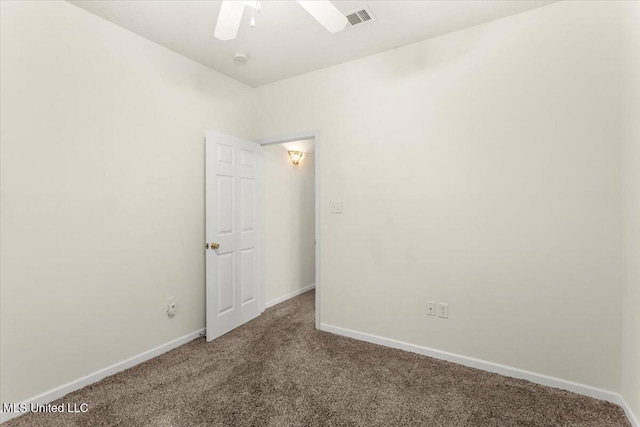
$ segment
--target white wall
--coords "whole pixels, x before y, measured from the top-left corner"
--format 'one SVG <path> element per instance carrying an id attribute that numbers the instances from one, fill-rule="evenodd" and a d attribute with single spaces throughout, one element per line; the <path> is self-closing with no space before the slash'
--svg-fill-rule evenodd
<path id="1" fill-rule="evenodd" d="M 15 403 L 204 327 L 204 131 L 209 128 L 245 137 L 251 130 L 251 89 L 65 2 L 1 2 L 1 229 L 1 401 Z M 177 297 L 178 312 L 173 320 L 166 316 L 167 296 Z"/>
<path id="2" fill-rule="evenodd" d="M 620 389 L 621 327 L 621 299 L 619 145 L 620 130 L 618 9 L 599 2 L 564 2 L 259 88 L 261 138 L 317 129 L 321 134 L 322 278 L 321 322 L 541 373 L 615 391 Z M 426 316 L 426 300 L 449 302 L 449 320 Z M 344 200 L 344 214 L 331 216 L 328 206 L 331 200 Z"/>
<path id="3" fill-rule="evenodd" d="M 623 117 L 622 154 L 623 222 L 623 258 L 624 262 L 623 301 L 622 390 L 622 395 L 640 421 L 640 77 L 640 2 L 626 2 L 623 15 L 625 18 L 621 26 L 624 32 L 625 48 L 623 81 L 625 90 Z"/>
<path id="4" fill-rule="evenodd" d="M 266 240 L 265 244 L 266 302 L 271 301 L 314 283 L 315 279 L 315 155 L 312 151 L 298 166 L 292 164 L 287 152 L 281 144 L 264 146 L 265 172 L 265 232 Z"/>
<path id="5" fill-rule="evenodd" d="M 204 191 L 203 132 L 209 128 L 243 137 L 265 137 L 319 129 L 322 139 L 323 265 L 322 322 L 526 369 L 616 391 L 621 390 L 637 414 L 639 409 L 638 238 L 638 127 L 630 120 L 624 130 L 624 193 L 620 192 L 620 10 L 606 2 L 564 2 L 253 90 L 64 2 L 0 2 L 1 154 L 0 393 L 4 402 L 27 398 L 204 327 Z M 449 320 L 427 317 L 424 313 L 427 299 L 450 303 Z M 166 318 L 166 296 L 177 296 L 179 314 L 173 319 Z M 622 288 L 621 218 L 624 212 L 625 284 Z M 344 214 L 329 215 L 329 201 L 344 200 Z M 637 98 L 627 97 L 626 117 L 637 117 Z M 637 31 L 635 12 L 624 12 L 629 31 Z M 637 68 L 629 69 L 626 81 L 636 83 Z"/>

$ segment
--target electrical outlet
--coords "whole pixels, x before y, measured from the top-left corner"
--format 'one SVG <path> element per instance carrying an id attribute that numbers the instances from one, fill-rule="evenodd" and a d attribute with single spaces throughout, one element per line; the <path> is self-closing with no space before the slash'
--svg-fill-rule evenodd
<path id="1" fill-rule="evenodd" d="M 343 211 L 342 201 L 332 201 L 331 204 L 331 211 L 332 213 L 341 214 Z"/>
<path id="2" fill-rule="evenodd" d="M 167 314 L 169 317 L 173 317 L 176 313 L 177 307 L 175 299 L 173 296 L 168 298 L 168 303 Z"/>
<path id="3" fill-rule="evenodd" d="M 435 302 L 431 301 L 427 301 L 427 315 L 431 316 L 435 316 Z"/>
<path id="4" fill-rule="evenodd" d="M 438 317 L 444 318 L 448 318 L 448 304 L 446 303 L 438 303 Z"/>

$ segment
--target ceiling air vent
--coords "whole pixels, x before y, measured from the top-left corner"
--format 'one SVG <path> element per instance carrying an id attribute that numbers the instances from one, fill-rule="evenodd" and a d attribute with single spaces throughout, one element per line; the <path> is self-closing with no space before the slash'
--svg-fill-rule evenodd
<path id="1" fill-rule="evenodd" d="M 375 21 L 376 19 L 371 10 L 367 5 L 354 11 L 344 15 L 347 17 L 349 24 L 345 27 L 344 31 L 350 30 L 356 26 L 361 26 L 361 25 Z"/>

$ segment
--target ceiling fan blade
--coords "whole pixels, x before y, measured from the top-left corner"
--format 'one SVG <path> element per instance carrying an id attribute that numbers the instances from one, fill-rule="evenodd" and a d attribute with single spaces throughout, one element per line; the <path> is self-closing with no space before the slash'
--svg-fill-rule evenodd
<path id="1" fill-rule="evenodd" d="M 238 2 L 230 0 L 223 0 L 218 17 L 214 35 L 217 38 L 221 40 L 230 40 L 236 38 L 241 21 L 245 6 Z"/>
<path id="2" fill-rule="evenodd" d="M 330 32 L 334 33 L 342 31 L 346 27 L 348 20 L 329 0 L 296 0 L 300 5 L 322 25 Z"/>

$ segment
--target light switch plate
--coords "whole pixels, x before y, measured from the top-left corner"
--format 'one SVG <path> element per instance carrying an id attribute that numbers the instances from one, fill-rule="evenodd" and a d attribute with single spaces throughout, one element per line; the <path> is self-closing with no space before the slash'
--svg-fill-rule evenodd
<path id="1" fill-rule="evenodd" d="M 332 201 L 331 204 L 331 212 L 333 213 L 337 213 L 341 214 L 343 212 L 343 208 L 342 201 Z"/>

